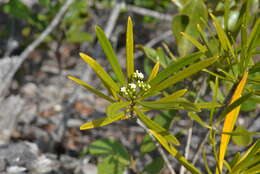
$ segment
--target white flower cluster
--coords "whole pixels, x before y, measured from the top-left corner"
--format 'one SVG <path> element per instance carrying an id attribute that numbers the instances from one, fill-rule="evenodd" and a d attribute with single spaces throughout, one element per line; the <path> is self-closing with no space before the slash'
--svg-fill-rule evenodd
<path id="1" fill-rule="evenodd" d="M 137 86 L 142 89 L 142 90 L 147 91 L 151 88 L 151 86 L 143 81 L 138 80 L 137 82 Z"/>
<path id="2" fill-rule="evenodd" d="M 137 70 L 134 72 L 130 80 L 130 84 L 129 82 L 126 86 L 121 87 L 120 90 L 121 94 L 125 95 L 125 96 L 130 98 L 132 99 L 136 98 L 136 95 L 141 91 L 147 91 L 152 87 L 149 84 L 143 81 L 144 77 L 143 73 L 142 73 Z"/>
<path id="3" fill-rule="evenodd" d="M 133 73 L 133 78 L 137 80 L 143 80 L 144 78 L 144 77 L 143 73 L 142 73 L 137 70 L 135 70 L 137 71 Z"/>
<path id="4" fill-rule="evenodd" d="M 134 83 L 128 83 L 128 85 L 126 86 L 124 86 L 120 88 L 120 92 L 128 97 L 133 98 L 137 97 L 136 96 L 136 91 L 137 85 Z"/>

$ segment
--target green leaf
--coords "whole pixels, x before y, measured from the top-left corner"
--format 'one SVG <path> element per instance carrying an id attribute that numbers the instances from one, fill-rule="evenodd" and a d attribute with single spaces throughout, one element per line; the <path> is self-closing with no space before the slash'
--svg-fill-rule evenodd
<path id="1" fill-rule="evenodd" d="M 66 40 L 68 42 L 79 43 L 89 41 L 87 42 L 91 42 L 93 39 L 92 35 L 90 33 L 86 32 L 75 32 L 77 33 L 72 33 L 67 35 Z"/>
<path id="2" fill-rule="evenodd" d="M 92 92 L 98 96 L 110 102 L 115 102 L 113 99 L 108 96 L 107 96 L 104 94 L 100 92 L 90 85 L 75 77 L 71 76 L 67 76 L 67 77 L 80 85 L 84 87 L 88 90 Z"/>
<path id="3" fill-rule="evenodd" d="M 228 20 L 228 29 L 232 31 L 234 31 L 239 18 L 239 11 L 237 10 L 234 10 L 230 11 L 230 12 Z"/>
<path id="4" fill-rule="evenodd" d="M 240 157 L 240 152 L 236 152 L 229 164 L 230 164 L 231 168 L 233 168 L 233 167 L 238 161 Z"/>
<path id="5" fill-rule="evenodd" d="M 182 14 L 178 14 L 174 16 L 172 22 L 172 31 L 176 39 L 177 43 L 180 42 L 181 38 L 182 38 L 181 33 L 182 32 L 184 32 L 188 25 L 190 21 L 188 20 L 190 20 L 188 15 Z"/>
<path id="6" fill-rule="evenodd" d="M 117 103 L 113 103 L 109 105 L 106 109 L 106 111 L 107 117 L 111 118 L 115 116 L 119 110 L 126 107 L 130 105 L 130 102 L 115 102 Z"/>
<path id="7" fill-rule="evenodd" d="M 199 35 L 199 33 L 196 28 L 197 24 L 199 24 L 203 27 L 204 25 L 203 20 L 206 21 L 208 17 L 207 8 L 205 5 L 203 0 L 189 0 L 185 5 L 180 12 L 180 15 L 178 15 L 174 16 L 172 24 L 172 30 L 177 42 L 178 50 L 179 54 L 182 56 L 186 55 L 190 52 L 192 48 L 192 44 L 186 38 L 181 36 L 181 32 L 184 32 L 190 35 L 195 39 L 197 39 Z"/>
<path id="8" fill-rule="evenodd" d="M 142 143 L 140 147 L 140 151 L 143 153 L 147 153 L 152 151 L 156 149 L 156 146 L 152 140 L 149 135 L 145 135 L 143 139 Z"/>
<path id="9" fill-rule="evenodd" d="M 193 53 L 184 57 L 180 58 L 175 62 L 173 62 L 162 71 L 158 73 L 156 77 L 152 80 L 151 80 L 150 84 L 153 86 L 156 85 L 166 78 L 170 75 L 175 73 L 176 72 L 177 72 L 182 68 L 192 63 L 198 59 L 203 56 L 203 52 L 195 52 L 197 53 Z"/>
<path id="10" fill-rule="evenodd" d="M 236 164 L 236 166 L 234 166 L 235 169 L 237 165 L 238 166 L 239 166 L 240 163 L 246 160 L 251 158 L 252 156 L 256 155 L 260 152 L 259 148 L 260 150 L 260 139 L 258 139 L 243 155 Z"/>
<path id="11" fill-rule="evenodd" d="M 164 68 L 166 68 L 171 60 L 165 55 L 164 51 L 160 47 L 156 50 L 153 48 L 148 47 L 144 46 L 139 46 L 144 52 L 146 56 L 150 59 L 155 63 L 157 63 L 159 61 L 161 66 Z"/>
<path id="12" fill-rule="evenodd" d="M 231 8 L 230 4 L 230 0 L 224 0 L 224 27 L 226 31 L 230 30 L 228 28 L 228 23 L 230 15 L 230 6 Z"/>
<path id="13" fill-rule="evenodd" d="M 45 7 L 49 7 L 50 3 L 50 0 L 39 0 L 39 3 Z"/>
<path id="14" fill-rule="evenodd" d="M 129 117 L 125 116 L 125 112 L 121 112 L 119 113 L 115 116 L 114 116 L 111 118 L 106 117 L 99 119 L 95 120 L 85 123 L 84 124 L 80 126 L 80 130 L 84 130 L 100 127 L 105 126 L 119 120 L 129 119 L 127 118 Z"/>
<path id="15" fill-rule="evenodd" d="M 158 157 L 154 159 L 153 159 L 151 163 L 150 163 L 146 166 L 145 167 L 143 171 L 147 173 L 148 174 L 159 174 L 161 170 L 164 166 L 164 161 L 162 157 Z"/>
<path id="16" fill-rule="evenodd" d="M 167 111 L 161 112 L 160 114 L 156 115 L 153 121 L 159 124 L 159 125 L 167 130 L 169 129 L 173 121 L 173 118 L 176 113 L 176 111 L 169 110 Z M 147 153 L 152 151 L 157 148 L 156 147 L 156 146 L 152 140 L 149 135 L 146 135 L 143 140 L 141 145 L 140 149 L 142 153 Z"/>
<path id="17" fill-rule="evenodd" d="M 97 63 L 94 59 L 87 55 L 83 53 L 80 53 L 80 57 L 94 70 L 104 84 L 105 87 L 110 91 L 113 96 L 117 99 L 116 95 L 115 97 L 115 92 L 117 92 L 119 91 L 119 87 L 117 85 L 107 73 L 98 62 Z M 111 91 L 112 89 L 112 93 Z"/>
<path id="18" fill-rule="evenodd" d="M 244 173 L 249 174 L 259 174 L 260 172 L 260 163 L 256 164 L 251 167 L 247 170 L 244 171 Z"/>
<path id="19" fill-rule="evenodd" d="M 180 145 L 180 144 L 177 138 L 171 134 L 164 128 L 160 126 L 160 125 L 153 121 L 142 112 L 137 110 L 134 111 L 137 113 L 138 117 L 148 128 L 153 130 L 157 132 L 161 135 L 166 139 L 167 139 L 168 142 L 173 144 L 174 145 Z"/>
<path id="20" fill-rule="evenodd" d="M 18 0 L 10 0 L 8 3 L 3 6 L 3 10 L 4 12 L 12 15 L 17 18 L 29 21 L 32 20 L 32 15 L 33 17 L 31 9 L 26 6 L 22 1 Z"/>
<path id="21" fill-rule="evenodd" d="M 245 112 L 249 112 L 255 110 L 257 106 L 257 102 L 253 100 L 249 99 L 248 100 L 248 101 L 243 103 L 241 106 L 241 111 Z"/>
<path id="22" fill-rule="evenodd" d="M 206 52 L 207 50 L 207 48 L 203 45 L 200 43 L 194 38 L 190 35 L 186 33 L 182 32 L 180 33 L 187 39 L 195 46 L 202 52 Z"/>
<path id="23" fill-rule="evenodd" d="M 177 100 L 168 102 L 152 101 L 147 101 L 139 102 L 137 103 L 148 108 L 155 109 L 186 109 L 198 112 L 200 112 L 200 109 L 196 107 L 196 105 L 190 102 L 189 101 L 182 98 Z"/>
<path id="24" fill-rule="evenodd" d="M 221 45 L 225 51 L 227 51 L 231 53 L 234 58 L 235 56 L 234 51 L 228 38 L 225 32 L 222 28 L 221 26 L 213 14 L 210 14 L 213 20 L 213 25 L 215 26 L 219 40 L 221 44 Z"/>
<path id="25" fill-rule="evenodd" d="M 164 68 L 168 66 L 172 60 L 172 59 L 169 58 L 165 53 L 164 49 L 160 47 L 159 47 L 156 49 L 157 55 L 156 61 L 157 59 L 156 63 L 159 59 L 160 64 L 164 67 Z"/>
<path id="26" fill-rule="evenodd" d="M 130 79 L 132 74 L 134 73 L 134 48 L 133 31 L 133 26 L 132 21 L 130 17 L 128 17 L 127 33 L 126 36 L 126 53 L 127 61 L 126 59 L 127 75 L 128 79 Z"/>
<path id="27" fill-rule="evenodd" d="M 111 44 L 110 43 L 102 29 L 100 27 L 96 26 L 96 34 L 103 50 L 112 68 L 115 73 L 115 74 L 121 85 L 123 85 L 125 82 L 124 76 L 122 70 L 122 69 L 115 54 Z"/>
<path id="28" fill-rule="evenodd" d="M 155 78 L 159 70 L 160 64 L 160 62 L 157 62 L 154 66 L 150 75 L 147 81 L 148 82 Z"/>
<path id="29" fill-rule="evenodd" d="M 202 126 L 209 129 L 212 129 L 212 127 L 210 126 L 201 119 L 196 113 L 192 112 L 188 112 L 188 116 L 191 117 L 189 118 L 195 121 L 201 125 Z"/>
<path id="30" fill-rule="evenodd" d="M 185 157 L 181 155 L 175 147 L 168 143 L 168 140 L 163 136 L 159 133 L 153 130 L 149 130 L 151 134 L 155 137 L 166 150 L 174 157 L 188 170 L 193 174 L 201 174 L 201 172 L 194 166 L 193 165 L 193 164 L 187 161 Z"/>
<path id="31" fill-rule="evenodd" d="M 97 156 L 113 156 L 113 158 L 119 162 L 124 165 L 128 165 L 130 162 L 130 158 L 127 151 L 124 146 L 120 143 L 114 140 L 110 139 L 101 139 L 103 140 L 99 140 L 95 141 L 89 145 L 89 150 L 90 154 Z"/>
<path id="32" fill-rule="evenodd" d="M 213 174 L 213 173 L 210 169 L 208 165 L 208 162 L 206 154 L 204 148 L 203 148 L 202 152 L 203 162 L 205 167 L 208 174 Z"/>
<path id="33" fill-rule="evenodd" d="M 258 62 L 252 66 L 249 71 L 249 74 L 254 74 L 252 73 L 260 72 L 260 62 Z"/>
<path id="34" fill-rule="evenodd" d="M 248 132 L 243 126 L 239 126 L 235 129 L 234 133 L 244 133 L 244 135 L 236 135 L 238 136 L 234 135 L 232 136 L 232 140 L 236 145 L 241 146 L 247 146 L 252 143 L 253 140 L 251 135 Z"/>
<path id="35" fill-rule="evenodd" d="M 240 105 L 244 102 L 253 95 L 251 94 L 253 93 L 249 93 L 241 97 L 231 104 L 226 108 L 224 109 L 217 121 L 217 125 L 218 124 L 222 121 L 224 117 L 234 109 Z"/>
<path id="36" fill-rule="evenodd" d="M 98 163 L 97 167 L 98 169 L 98 174 L 123 174 L 124 170 L 125 170 L 125 166 L 118 162 L 114 157 L 109 156 L 104 159 L 103 160 L 102 162 Z"/>
<path id="37" fill-rule="evenodd" d="M 251 33 L 250 34 L 247 45 L 248 49 L 248 52 L 252 52 L 256 47 L 257 46 L 259 46 L 260 30 L 260 19 L 258 18 L 253 28 Z"/>
<path id="38" fill-rule="evenodd" d="M 207 37 L 208 39 L 208 35 L 202 28 L 198 23 L 197 25 L 197 29 L 201 38 L 202 43 L 207 47 L 208 52 L 206 52 L 207 57 L 210 57 L 214 55 L 218 55 L 219 49 L 219 39 L 218 41 L 215 37 L 215 33 L 212 33 L 210 38 L 209 39 L 208 41 Z M 209 30 L 211 30 L 210 28 Z"/>
<path id="39" fill-rule="evenodd" d="M 232 168 L 232 169 L 231 173 L 239 173 L 244 170 L 248 169 L 248 168 L 250 165 L 254 167 L 253 164 L 259 164 L 260 160 L 260 155 L 259 157 L 260 150 L 259 152 L 260 146 L 260 140 L 257 140 L 243 155 L 236 163 Z M 247 173 L 246 171 L 245 173 Z"/>
<path id="40" fill-rule="evenodd" d="M 182 97 L 187 91 L 187 89 L 182 89 L 180 90 L 179 90 L 169 95 L 158 100 L 158 102 L 172 102 L 176 100 L 178 98 Z"/>
<path id="41" fill-rule="evenodd" d="M 153 120 L 157 123 L 162 127 L 168 130 L 173 120 L 173 115 L 177 113 L 174 111 L 163 111 L 165 112 L 161 112 L 158 116 L 157 114 Z M 152 151 L 157 148 L 156 147 L 154 143 L 150 137 L 149 135 L 146 135 L 143 140 L 141 145 L 140 149 L 142 153 L 147 153 Z"/>
<path id="42" fill-rule="evenodd" d="M 180 71 L 174 75 L 165 80 L 159 84 L 155 86 L 151 86 L 153 87 L 149 90 L 151 91 L 153 90 L 157 91 L 160 91 L 188 77 L 211 65 L 212 64 L 219 58 L 217 57 L 211 57 L 213 58 L 206 59 L 198 62 L 181 71 Z M 158 75 L 159 77 L 159 74 Z"/>
<path id="43" fill-rule="evenodd" d="M 211 109 L 219 107 L 223 106 L 222 105 L 218 103 L 214 102 L 204 102 L 200 103 L 195 103 L 196 106 L 201 109 Z"/>

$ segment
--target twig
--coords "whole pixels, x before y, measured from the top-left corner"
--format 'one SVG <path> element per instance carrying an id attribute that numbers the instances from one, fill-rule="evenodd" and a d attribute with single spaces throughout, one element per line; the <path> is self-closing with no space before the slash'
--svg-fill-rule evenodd
<path id="1" fill-rule="evenodd" d="M 149 47 L 153 47 L 153 46 L 161 41 L 166 39 L 170 37 L 169 36 L 173 35 L 172 34 L 172 32 L 173 31 L 169 30 L 165 32 L 157 37 L 156 37 L 145 44 L 145 46 Z M 143 52 L 141 51 L 139 51 L 135 53 L 135 57 L 136 59 L 143 55 Z"/>
<path id="2" fill-rule="evenodd" d="M 120 10 L 124 10 L 125 9 L 130 12 L 132 12 L 140 15 L 147 16 L 162 20 L 171 21 L 173 16 L 169 14 L 167 14 L 161 13 L 157 11 L 144 8 L 135 6 L 133 5 L 128 4 L 123 2 L 122 4 L 121 2 L 121 6 Z M 90 6 L 94 6 L 100 9 L 104 9 L 108 7 L 106 7 L 100 3 L 98 3 L 93 0 L 89 0 L 89 2 Z M 118 5 L 117 3 L 116 5 Z"/>
<path id="3" fill-rule="evenodd" d="M 123 8 L 124 4 L 125 3 L 117 3 L 113 9 L 108 20 L 109 21 L 106 26 L 105 31 L 106 36 L 109 38 L 116 23 L 118 17 L 120 13 L 120 10 Z"/>
<path id="4" fill-rule="evenodd" d="M 131 5 L 127 5 L 126 7 L 128 11 L 130 11 L 144 16 L 148 16 L 158 19 L 162 20 L 171 21 L 172 19 L 172 15 L 164 14 L 157 11 L 152 10 L 144 8 Z"/>
<path id="5" fill-rule="evenodd" d="M 190 147 L 192 135 L 193 127 L 192 129 L 193 125 L 193 122 L 191 126 L 188 130 L 188 136 L 186 145 L 185 150 L 185 157 L 187 160 L 189 155 L 190 149 Z M 180 169 L 180 174 L 184 174 L 186 170 L 184 166 L 182 165 Z"/>
<path id="6" fill-rule="evenodd" d="M 195 165 L 202 150 L 208 138 L 210 131 L 208 131 L 201 143 L 198 148 L 196 152 L 196 153 L 193 158 L 192 163 L 193 164 Z"/>
<path id="7" fill-rule="evenodd" d="M 189 155 L 191 142 L 193 127 L 193 123 L 190 128 L 188 130 L 188 134 L 187 143 L 185 149 L 185 157 L 187 160 Z M 194 102 L 196 103 L 199 99 L 199 97 L 205 93 L 207 86 L 207 84 L 205 78 L 203 78 L 202 84 L 198 92 Z M 184 174 L 186 172 L 186 168 L 183 166 L 181 166 L 180 174 Z"/>
<path id="8" fill-rule="evenodd" d="M 32 42 L 20 55 L 21 56 L 16 56 L 18 57 L 17 61 L 11 63 L 11 65 L 7 73 L 6 74 L 4 79 L 0 79 L 2 80 L 0 88 L 0 96 L 2 95 L 5 89 L 9 86 L 12 79 L 14 75 L 21 65 L 28 57 L 31 52 L 47 37 L 58 24 L 64 15 L 66 11 L 73 1 L 74 0 L 67 0 L 63 5 L 60 10 L 51 22 L 49 26 L 41 33 L 39 37 Z"/>
<path id="9" fill-rule="evenodd" d="M 177 6 L 179 7 L 177 8 L 182 8 L 183 6 L 180 2 L 176 0 L 172 0 L 173 3 Z"/>
<path id="10" fill-rule="evenodd" d="M 141 120 L 137 119 L 137 124 L 139 125 L 148 133 L 152 140 L 155 144 L 158 150 L 166 164 L 169 169 L 171 173 L 172 174 L 176 174 L 176 173 L 173 168 L 168 158 L 167 157 L 167 156 L 161 146 L 158 142 L 150 132 L 148 128 L 147 129 L 146 125 L 143 124 Z"/>

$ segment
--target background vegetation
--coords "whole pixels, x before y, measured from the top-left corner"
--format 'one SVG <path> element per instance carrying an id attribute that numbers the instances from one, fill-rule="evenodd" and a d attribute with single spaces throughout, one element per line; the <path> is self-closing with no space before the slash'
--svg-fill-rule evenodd
<path id="1" fill-rule="evenodd" d="M 259 48 L 260 36 L 259 1 L 233 0 L 216 1 L 190 0 L 128 0 L 124 1 L 108 0 L 54 0 L 38 0 L 32 1 L 11 0 L 0 3 L 0 70 L 0 104 L 0 126 L 1 144 L 7 144 L 30 142 L 36 145 L 49 162 L 44 171 L 37 170 L 38 173 L 50 172 L 59 173 L 85 173 L 89 172 L 102 174 L 141 173 L 184 173 L 188 170 L 192 173 L 237 173 L 255 174 L 260 172 L 259 110 L 260 80 Z M 130 90 L 133 84 L 139 81 L 144 80 L 146 87 L 137 86 L 140 92 L 124 93 L 123 86 Z M 144 78 L 134 77 L 133 74 L 137 69 L 144 74 Z M 30 173 L 34 168 L 18 164 L 20 168 Z M 1 171 L 10 171 L 13 164 L 5 164 Z M 67 76 L 87 89 L 75 85 Z M 119 121 L 106 127 L 102 127 L 115 121 Z M 79 131 L 84 129 L 97 128 L 86 131 Z M 89 65 L 85 65 L 80 57 Z M 46 154 L 53 154 L 52 158 Z"/>

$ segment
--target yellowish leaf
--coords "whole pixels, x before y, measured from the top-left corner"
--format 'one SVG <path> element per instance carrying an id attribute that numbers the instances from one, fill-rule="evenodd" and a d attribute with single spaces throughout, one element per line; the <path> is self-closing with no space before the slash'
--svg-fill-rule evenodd
<path id="1" fill-rule="evenodd" d="M 129 79 L 134 72 L 134 48 L 133 31 L 133 26 L 132 22 L 131 17 L 128 17 L 127 33 L 126 38 L 126 54 L 127 60 L 126 58 L 127 75 Z"/>
<path id="2" fill-rule="evenodd" d="M 159 70 L 160 64 L 160 63 L 158 60 L 157 62 L 154 66 L 150 75 L 148 79 L 148 82 L 154 79 L 156 76 Z"/>
<path id="3" fill-rule="evenodd" d="M 240 106 L 238 106 L 226 115 L 222 132 L 232 132 L 238 116 L 240 110 Z M 218 165 L 221 173 L 223 167 L 223 163 L 225 155 L 230 138 L 230 135 L 226 134 L 222 134 L 221 139 L 219 154 Z M 247 80 L 248 76 L 248 72 L 245 72 L 241 80 L 237 86 L 229 104 L 231 104 L 241 97 L 241 94 L 243 90 Z M 218 170 L 215 171 L 218 173 Z"/>
<path id="4" fill-rule="evenodd" d="M 80 130 L 84 130 L 100 127 L 107 125 L 119 120 L 124 120 L 129 118 L 129 117 L 125 115 L 125 112 L 121 112 L 119 113 L 118 114 L 118 115 L 111 118 L 110 117 L 106 117 L 99 119 L 88 122 L 80 126 Z"/>

